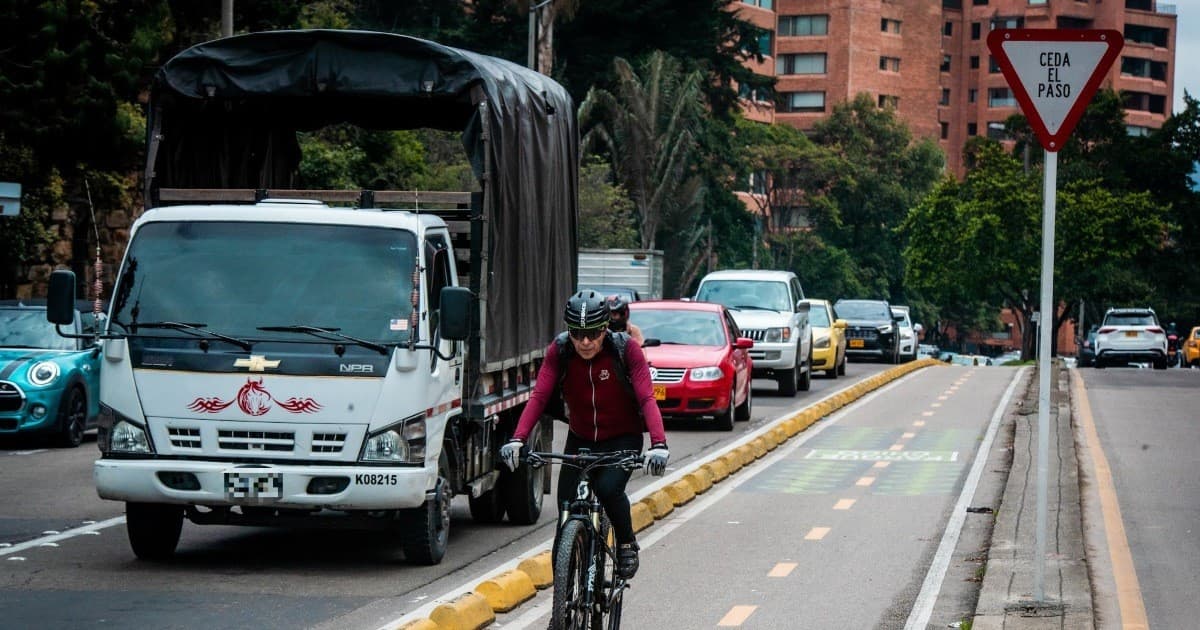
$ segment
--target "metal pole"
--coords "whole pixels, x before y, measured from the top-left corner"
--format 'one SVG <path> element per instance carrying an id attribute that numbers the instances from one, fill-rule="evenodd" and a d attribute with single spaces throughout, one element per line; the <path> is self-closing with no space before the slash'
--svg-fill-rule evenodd
<path id="1" fill-rule="evenodd" d="M 527 45 L 528 46 L 527 67 L 536 71 L 536 53 L 537 41 L 536 43 L 537 15 L 538 8 L 531 3 L 529 9 L 529 29 Z"/>
<path id="2" fill-rule="evenodd" d="M 1039 386 L 1037 464 L 1036 542 L 1035 555 L 1035 584 L 1034 601 L 1045 602 L 1045 580 L 1048 462 L 1049 416 L 1051 401 L 1050 391 L 1051 377 L 1050 368 L 1051 336 L 1054 313 L 1052 301 L 1053 288 L 1055 219 L 1055 209 L 1057 166 L 1057 153 L 1047 150 L 1045 154 L 1044 171 L 1044 197 L 1041 282 L 1038 361 Z"/>
<path id="3" fill-rule="evenodd" d="M 233 33 L 233 10 L 234 0 L 221 0 L 221 37 L 231 37 Z"/>

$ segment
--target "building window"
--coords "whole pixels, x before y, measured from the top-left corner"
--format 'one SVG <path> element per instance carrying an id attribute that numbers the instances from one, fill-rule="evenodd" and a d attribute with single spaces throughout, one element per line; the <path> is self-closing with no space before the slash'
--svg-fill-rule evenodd
<path id="1" fill-rule="evenodd" d="M 1011 29 L 1020 28 L 1024 27 L 1024 17 L 996 17 L 991 20 L 990 25 L 990 30 L 994 30 L 1002 28 Z"/>
<path id="2" fill-rule="evenodd" d="M 971 87 L 968 92 L 968 103 L 975 103 L 977 100 L 977 89 Z"/>
<path id="3" fill-rule="evenodd" d="M 970 69 L 979 69 L 980 65 L 980 58 L 976 55 L 972 55 L 969 59 L 969 65 Z"/>
<path id="4" fill-rule="evenodd" d="M 766 56 L 771 56 L 773 53 L 773 43 L 774 33 L 768 31 L 760 36 L 758 40 L 759 53 Z"/>
<path id="5" fill-rule="evenodd" d="M 793 15 L 779 17 L 777 32 L 781 36 L 801 36 L 828 35 L 828 15 Z"/>
<path id="6" fill-rule="evenodd" d="M 977 22 L 971 22 L 971 40 L 979 40 L 981 37 L 981 23 Z"/>
<path id="7" fill-rule="evenodd" d="M 776 75 L 793 75 L 822 74 L 826 73 L 826 53 L 810 53 L 806 54 L 785 54 L 778 57 L 776 64 Z"/>
<path id="8" fill-rule="evenodd" d="M 945 22 L 943 28 L 943 36 L 949 37 L 953 35 L 953 22 Z"/>
<path id="9" fill-rule="evenodd" d="M 1163 48 L 1167 47 L 1169 36 L 1169 29 L 1159 28 L 1141 25 L 1130 24 L 1126 23 L 1124 30 L 1124 35 L 1127 42 L 1152 45 L 1156 47 Z"/>
<path id="10" fill-rule="evenodd" d="M 1018 104 L 1012 92 L 1009 88 L 988 88 L 988 107 L 998 108 L 1001 107 L 1018 107 Z"/>
<path id="11" fill-rule="evenodd" d="M 898 96 L 880 94 L 878 97 L 878 107 L 882 109 L 887 108 L 894 109 L 898 109 L 900 100 Z"/>
<path id="12" fill-rule="evenodd" d="M 977 123 L 972 122 L 967 124 L 967 136 L 973 137 L 977 135 Z"/>
<path id="13" fill-rule="evenodd" d="M 1012 139 L 1008 134 L 1004 123 L 999 121 L 989 121 L 987 124 L 987 137 L 994 140 L 1003 141 Z"/>
<path id="14" fill-rule="evenodd" d="M 767 87 L 752 87 L 747 84 L 739 84 L 738 89 L 739 98 L 749 100 L 758 103 L 769 103 L 772 101 L 771 88 Z"/>
<path id="15" fill-rule="evenodd" d="M 1047 4 L 1047 0 L 1028 0 L 1028 4 L 1031 6 L 1041 6 Z"/>
<path id="16" fill-rule="evenodd" d="M 949 128 L 949 124 L 946 122 L 939 122 L 940 132 L 940 138 L 944 140 L 944 139 L 948 139 Z"/>
<path id="17" fill-rule="evenodd" d="M 769 10 L 773 8 L 773 0 L 742 0 L 743 3 L 748 5 L 760 7 Z"/>
<path id="18" fill-rule="evenodd" d="M 972 4 L 976 6 L 984 6 L 988 5 L 988 0 L 972 0 Z"/>
<path id="19" fill-rule="evenodd" d="M 994 74 L 1001 73 L 1001 69 L 998 63 L 995 58 L 989 55 L 989 73 Z"/>
<path id="20" fill-rule="evenodd" d="M 901 22 L 902 21 L 888 18 L 881 18 L 881 31 L 887 33 L 900 34 L 901 30 Z"/>
<path id="21" fill-rule="evenodd" d="M 943 58 L 940 69 L 941 72 L 950 72 L 951 68 L 951 55 L 943 55 Z"/>
<path id="22" fill-rule="evenodd" d="M 1122 93 L 1125 108 L 1133 110 L 1151 112 L 1149 113 L 1161 114 L 1165 113 L 1165 109 L 1166 103 L 1164 95 L 1153 94 L 1142 92 L 1129 91 Z"/>
<path id="23" fill-rule="evenodd" d="M 879 60 L 879 68 L 881 71 L 900 72 L 900 58 L 895 57 L 881 56 Z"/>
<path id="24" fill-rule="evenodd" d="M 950 105 L 951 90 L 948 88 L 943 88 L 941 91 L 941 97 L 939 101 L 940 105 Z"/>
<path id="25" fill-rule="evenodd" d="M 1127 135 L 1131 136 L 1144 137 L 1151 135 L 1153 129 L 1145 126 L 1131 125 L 1126 125 Z"/>
<path id="26" fill-rule="evenodd" d="M 1153 0 L 1125 0 L 1125 8 L 1129 9 L 1145 11 L 1154 11 L 1154 4 Z"/>
<path id="27" fill-rule="evenodd" d="M 1155 61 L 1148 59 L 1132 57 L 1123 57 L 1121 65 L 1121 74 L 1129 76 L 1165 81 L 1167 72 L 1167 66 L 1166 62 Z"/>
<path id="28" fill-rule="evenodd" d="M 1062 29 L 1089 29 L 1093 27 L 1093 21 L 1089 19 L 1066 16 L 1058 16 L 1056 19 L 1056 27 Z"/>
<path id="29" fill-rule="evenodd" d="M 784 93 L 783 105 L 780 111 L 787 112 L 825 112 L 825 92 L 821 91 L 811 91 L 809 92 L 798 92 Z"/>
<path id="30" fill-rule="evenodd" d="M 961 0 L 942 0 L 942 4 L 943 8 L 961 10 L 962 6 Z"/>

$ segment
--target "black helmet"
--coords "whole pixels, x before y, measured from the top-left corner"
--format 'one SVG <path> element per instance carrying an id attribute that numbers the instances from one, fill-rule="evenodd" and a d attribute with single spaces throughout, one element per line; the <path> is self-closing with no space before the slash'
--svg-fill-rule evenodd
<path id="1" fill-rule="evenodd" d="M 585 290 L 578 292 L 569 298 L 564 310 L 564 321 L 569 328 L 590 329 L 606 327 L 610 319 L 609 309 L 602 295 L 592 290 Z"/>
<path id="2" fill-rule="evenodd" d="M 629 304 L 622 295 L 616 294 L 608 297 L 606 302 L 609 309 L 613 315 L 617 315 L 623 318 L 628 316 L 629 310 Z"/>

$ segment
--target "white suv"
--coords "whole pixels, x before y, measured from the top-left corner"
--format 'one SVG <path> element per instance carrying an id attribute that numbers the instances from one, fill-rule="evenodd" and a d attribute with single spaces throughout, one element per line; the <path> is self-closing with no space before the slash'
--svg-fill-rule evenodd
<path id="1" fill-rule="evenodd" d="M 701 280 L 695 300 L 721 303 L 729 309 L 743 336 L 753 339 L 755 343 L 750 351 L 754 378 L 772 378 L 778 382 L 780 393 L 786 396 L 794 396 L 797 390 L 808 391 L 811 385 L 812 333 L 808 315 L 811 306 L 805 299 L 799 280 L 793 272 L 765 270 L 727 270 L 710 273 Z"/>
<path id="2" fill-rule="evenodd" d="M 1155 312 L 1149 308 L 1109 308 L 1105 315 L 1094 342 L 1096 368 L 1103 368 L 1109 365 L 1120 365 L 1132 362 L 1152 362 L 1154 369 L 1167 369 L 1167 342 L 1165 332 L 1158 322 Z"/>

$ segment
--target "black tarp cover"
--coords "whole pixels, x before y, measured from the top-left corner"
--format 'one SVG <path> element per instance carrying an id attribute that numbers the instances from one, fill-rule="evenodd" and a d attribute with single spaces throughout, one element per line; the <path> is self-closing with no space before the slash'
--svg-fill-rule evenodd
<path id="1" fill-rule="evenodd" d="M 481 292 L 483 300 L 483 368 L 489 371 L 539 355 L 559 327 L 562 304 L 575 286 L 578 138 L 573 102 L 564 88 L 547 77 L 507 61 L 403 35 L 362 31 L 308 30 L 252 33 L 196 45 L 171 59 L 158 71 L 153 85 L 148 129 L 147 203 L 152 205 L 157 188 L 293 188 L 300 156 L 296 133 L 340 122 L 375 129 L 434 128 L 461 132 L 464 148 L 484 191 L 487 241 Z"/>

